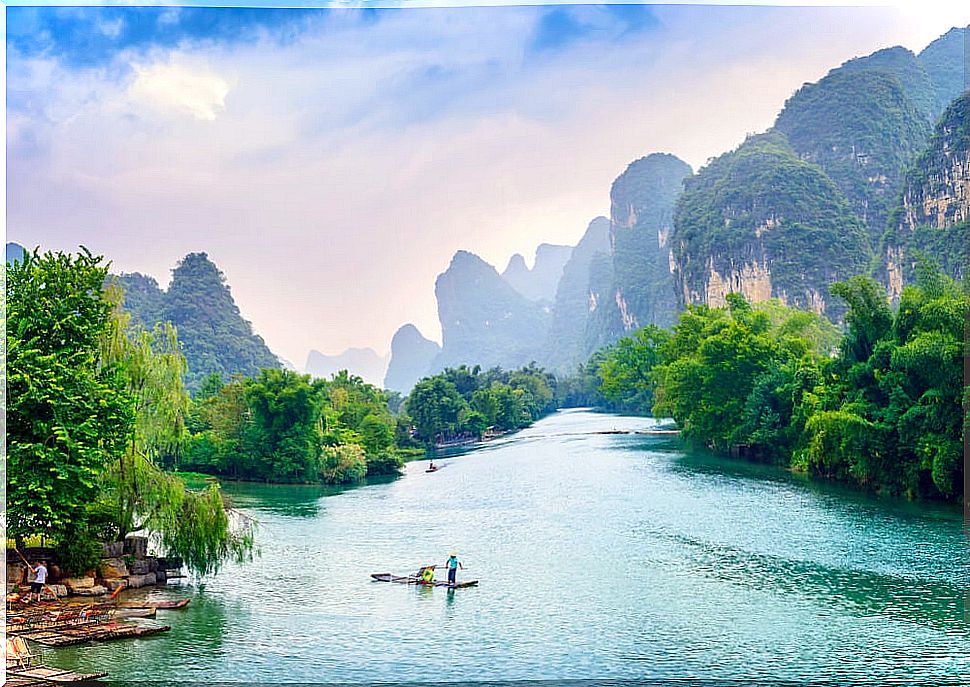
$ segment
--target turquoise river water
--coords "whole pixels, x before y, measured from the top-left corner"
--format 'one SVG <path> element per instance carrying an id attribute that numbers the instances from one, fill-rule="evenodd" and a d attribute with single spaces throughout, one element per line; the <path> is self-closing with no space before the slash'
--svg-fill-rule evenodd
<path id="1" fill-rule="evenodd" d="M 814 483 L 775 469 L 685 452 L 676 437 L 595 432 L 650 429 L 654 420 L 566 410 L 479 449 L 441 459 L 438 473 L 425 473 L 425 462 L 411 463 L 400 478 L 344 490 L 289 486 L 227 485 L 235 505 L 257 519 L 259 555 L 251 564 L 225 566 L 216 576 L 149 591 L 153 597 L 193 597 L 187 609 L 157 614 L 172 630 L 151 638 L 44 651 L 46 663 L 82 670 L 109 670 L 111 678 L 128 680 L 378 682 L 598 678 L 766 678 L 840 682 L 902 680 L 951 681 L 970 675 L 970 634 L 964 616 L 968 574 L 963 524 L 959 510 L 878 499 Z M 442 564 L 454 548 L 467 566 L 458 579 L 479 579 L 480 587 L 465 589 L 421 588 L 371 581 L 370 573 L 415 571 L 424 563 Z"/>

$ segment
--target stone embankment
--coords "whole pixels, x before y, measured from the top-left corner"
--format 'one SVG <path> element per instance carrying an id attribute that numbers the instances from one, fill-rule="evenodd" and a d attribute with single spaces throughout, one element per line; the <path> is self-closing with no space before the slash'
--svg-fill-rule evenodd
<path id="1" fill-rule="evenodd" d="M 82 596 L 99 597 L 110 594 L 122 588 L 136 588 L 167 583 L 169 578 L 181 575 L 181 561 L 177 559 L 156 557 L 148 554 L 148 538 L 129 535 L 125 540 L 103 544 L 103 556 L 96 569 L 88 571 L 86 575 L 71 577 L 62 575 L 56 557 L 50 549 L 28 549 L 23 553 L 31 563 L 42 560 L 46 561 L 49 572 L 48 579 L 44 594 L 50 597 Z M 34 578 L 34 573 L 29 571 L 15 551 L 7 550 L 7 595 L 27 590 L 27 586 Z"/>

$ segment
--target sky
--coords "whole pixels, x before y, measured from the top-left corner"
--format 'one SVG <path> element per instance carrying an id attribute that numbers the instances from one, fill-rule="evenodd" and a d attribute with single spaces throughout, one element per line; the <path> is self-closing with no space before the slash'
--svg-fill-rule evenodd
<path id="1" fill-rule="evenodd" d="M 113 272 L 142 272 L 166 284 L 180 257 L 202 250 L 223 270 L 241 311 L 274 352 L 302 367 L 310 348 L 330 354 L 361 345 L 385 354 L 395 329 L 408 321 L 440 342 L 433 283 L 458 249 L 470 250 L 502 270 L 512 254 L 521 252 L 530 264 L 539 243 L 576 244 L 591 219 L 609 212 L 609 186 L 630 162 L 654 151 L 674 153 L 696 168 L 771 124 L 787 96 L 849 58 L 897 44 L 917 51 L 951 27 L 970 24 L 970 9 L 943 3 L 896 8 L 597 5 L 331 9 L 269 9 L 162 7 L 6 7 L 7 240 L 61 251 L 86 246 L 110 259 Z"/>

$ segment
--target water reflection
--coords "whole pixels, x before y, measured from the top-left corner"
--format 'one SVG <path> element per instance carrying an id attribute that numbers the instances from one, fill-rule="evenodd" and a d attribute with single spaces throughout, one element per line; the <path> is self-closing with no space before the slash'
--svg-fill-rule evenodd
<path id="1" fill-rule="evenodd" d="M 222 484 L 223 491 L 230 499 L 234 507 L 252 511 L 297 518 L 313 518 L 319 515 L 323 504 L 321 499 L 341 494 L 349 490 L 376 486 L 390 483 L 398 479 L 400 475 L 383 475 L 367 478 L 353 485 L 294 485 L 242 482 L 227 482 Z"/>

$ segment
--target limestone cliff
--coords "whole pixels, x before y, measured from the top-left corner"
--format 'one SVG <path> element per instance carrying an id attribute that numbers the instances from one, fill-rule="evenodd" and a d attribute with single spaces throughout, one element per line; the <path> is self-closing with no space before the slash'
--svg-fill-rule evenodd
<path id="1" fill-rule="evenodd" d="M 442 350 L 436 342 L 426 339 L 413 324 L 405 324 L 392 336 L 390 359 L 384 379 L 384 388 L 407 395 L 416 382 L 430 373 L 433 361 Z"/>
<path id="2" fill-rule="evenodd" d="M 458 250 L 447 269 L 436 280 L 435 289 L 442 332 L 442 350 L 432 365 L 434 371 L 463 364 L 512 368 L 541 360 L 551 315 L 551 308 L 526 298 L 505 281 L 493 267 L 474 254 Z"/>
<path id="3" fill-rule="evenodd" d="M 604 217 L 597 217 L 589 225 L 583 237 L 571 252 L 571 257 L 563 269 L 556 293 L 545 356 L 542 362 L 552 370 L 570 372 L 580 363 L 585 361 L 592 351 L 587 340 L 587 329 L 590 318 L 595 312 L 597 296 L 591 290 L 591 264 L 596 256 L 608 256 L 610 249 L 610 221 Z"/>
<path id="4" fill-rule="evenodd" d="M 749 137 L 739 148 L 717 158 L 685 182 L 685 189 L 677 203 L 670 242 L 675 280 L 681 304 L 705 303 L 713 306 L 724 305 L 727 293 L 740 292 L 754 302 L 776 297 L 789 304 L 839 318 L 840 308 L 829 297 L 829 284 L 866 271 L 869 255 L 866 229 L 850 209 L 845 196 L 818 166 L 800 159 L 782 135 L 771 133 Z"/>
<path id="5" fill-rule="evenodd" d="M 595 287 L 591 292 L 593 313 L 589 319 L 588 339 L 605 345 L 638 328 L 650 324 L 671 326 L 679 309 L 670 267 L 669 242 L 675 202 L 683 187 L 683 180 L 692 173 L 691 168 L 675 155 L 655 153 L 632 162 L 612 184 L 610 196 L 611 204 L 610 233 L 611 248 L 610 283 L 601 282 L 607 269 L 604 265 L 596 266 L 597 278 L 590 280 Z"/>
<path id="6" fill-rule="evenodd" d="M 964 93 L 947 108 L 940 120 L 926 150 L 913 165 L 906 178 L 899 205 L 893 214 L 882 247 L 882 276 L 893 298 L 898 298 L 903 286 L 913 278 L 917 257 L 921 253 L 941 263 L 945 271 L 958 279 L 967 276 L 970 259 L 970 231 L 967 226 L 970 215 L 970 93 Z"/>

